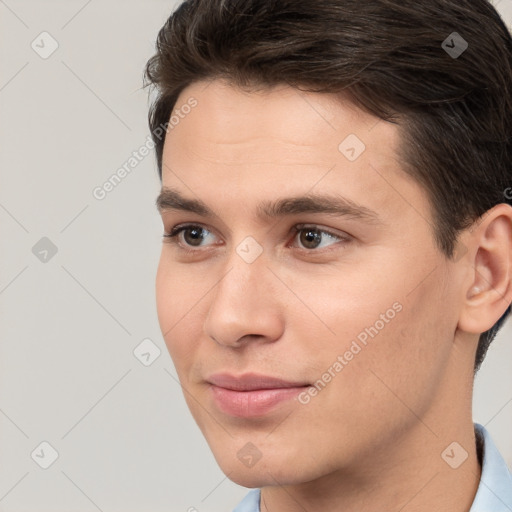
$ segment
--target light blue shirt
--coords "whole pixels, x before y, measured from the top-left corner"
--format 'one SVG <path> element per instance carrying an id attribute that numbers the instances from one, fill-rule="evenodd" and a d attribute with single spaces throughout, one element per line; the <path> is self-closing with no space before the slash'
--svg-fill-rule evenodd
<path id="1" fill-rule="evenodd" d="M 483 448 L 482 459 L 482 470 L 480 482 L 474 501 L 469 512 L 512 512 L 512 475 L 505 462 L 490 436 L 489 432 L 480 424 L 475 423 L 475 433 L 482 441 Z M 252 489 L 244 498 L 232 512 L 260 512 L 260 489 Z"/>

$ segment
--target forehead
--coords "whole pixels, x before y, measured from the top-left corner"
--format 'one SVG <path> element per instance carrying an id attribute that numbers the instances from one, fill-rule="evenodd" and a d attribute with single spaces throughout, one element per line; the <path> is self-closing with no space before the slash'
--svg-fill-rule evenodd
<path id="1" fill-rule="evenodd" d="M 401 215 L 411 208 L 411 201 L 416 202 L 416 212 L 428 216 L 426 194 L 403 170 L 396 151 L 400 142 L 397 125 L 385 122 L 359 109 L 345 96 L 329 94 L 309 93 L 284 85 L 248 92 L 220 80 L 194 83 L 183 91 L 177 101 L 173 113 L 179 122 L 171 127 L 167 135 L 164 148 L 162 177 L 163 185 L 179 189 L 188 197 L 199 196 L 205 201 L 238 203 L 246 206 L 260 201 L 263 197 L 271 199 L 286 195 L 333 191 L 373 210 L 380 210 L 385 216 Z M 192 100 L 197 103 L 193 109 L 180 109 Z"/>
<path id="2" fill-rule="evenodd" d="M 181 115 L 179 125 L 172 127 L 172 138 L 177 140 L 182 134 L 185 139 L 192 122 L 185 122 L 186 118 L 194 120 L 194 135 L 204 143 L 214 142 L 217 154 L 226 148 L 226 156 L 234 157 L 237 148 L 226 147 L 234 144 L 255 146 L 260 138 L 259 150 L 268 147 L 270 153 L 277 146 L 285 152 L 288 145 L 293 152 L 300 146 L 306 151 L 324 152 L 329 145 L 332 151 L 325 155 L 326 160 L 336 153 L 344 135 L 355 134 L 363 141 L 371 142 L 376 138 L 393 148 L 397 141 L 396 127 L 388 123 L 380 123 L 379 119 L 359 109 L 344 95 L 309 93 L 284 85 L 250 90 L 243 90 L 222 80 L 214 80 L 194 83 L 183 91 L 177 101 L 173 113 L 179 113 L 181 107 L 194 98 L 198 105 L 185 116 Z M 371 135 L 378 123 L 380 128 Z M 247 160 L 242 152 L 241 161 Z M 254 159 L 259 155 L 250 155 Z M 204 152 L 208 149 L 205 143 Z"/>

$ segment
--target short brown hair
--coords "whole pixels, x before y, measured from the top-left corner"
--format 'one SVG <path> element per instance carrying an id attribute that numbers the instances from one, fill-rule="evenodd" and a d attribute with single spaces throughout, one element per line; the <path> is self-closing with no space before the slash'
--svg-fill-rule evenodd
<path id="1" fill-rule="evenodd" d="M 427 191 L 434 218 L 433 235 L 440 250 L 449 258 L 454 258 L 457 236 L 497 203 L 512 203 L 505 192 L 512 183 L 512 38 L 506 26 L 493 6 L 486 0 L 317 0 L 186 0 L 174 11 L 159 32 L 156 45 L 157 53 L 145 64 L 145 85 L 155 85 L 159 93 L 149 112 L 149 123 L 155 146 L 159 173 L 162 178 L 162 156 L 165 139 L 161 137 L 161 126 L 167 123 L 180 93 L 193 82 L 220 78 L 242 88 L 270 87 L 285 84 L 305 91 L 348 94 L 359 107 L 387 121 L 398 124 L 402 138 L 401 155 L 404 169 Z M 480 336 L 475 363 L 477 372 L 495 335 L 510 312 L 510 307 L 492 328 Z"/>

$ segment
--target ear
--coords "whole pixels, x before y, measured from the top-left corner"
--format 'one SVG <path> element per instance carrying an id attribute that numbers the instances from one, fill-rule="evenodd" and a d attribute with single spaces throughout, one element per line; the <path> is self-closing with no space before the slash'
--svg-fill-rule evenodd
<path id="1" fill-rule="evenodd" d="M 462 306 L 459 317 L 458 328 L 463 331 L 480 334 L 488 330 L 496 323 L 506 310 L 512 301 L 512 206 L 501 203 L 486 212 L 465 234 L 463 243 L 467 251 L 460 263 L 467 266 L 467 274 L 462 291 Z"/>

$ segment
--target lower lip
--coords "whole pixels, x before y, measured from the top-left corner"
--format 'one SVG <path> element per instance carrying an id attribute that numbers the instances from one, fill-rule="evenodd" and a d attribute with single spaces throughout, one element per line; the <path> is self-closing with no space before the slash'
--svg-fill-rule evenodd
<path id="1" fill-rule="evenodd" d="M 211 385 L 213 398 L 218 408 L 225 413 L 233 416 L 246 418 L 262 416 L 270 412 L 280 404 L 294 398 L 303 391 L 306 387 L 277 388 L 273 389 L 262 389 L 250 391 L 237 391 Z"/>

